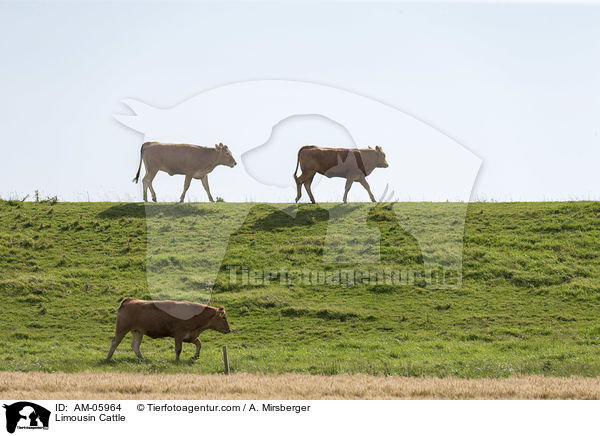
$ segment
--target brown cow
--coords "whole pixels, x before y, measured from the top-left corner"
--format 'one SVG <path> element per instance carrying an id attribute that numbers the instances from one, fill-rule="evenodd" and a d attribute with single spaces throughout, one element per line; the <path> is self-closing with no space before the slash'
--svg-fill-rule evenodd
<path id="1" fill-rule="evenodd" d="M 225 165 L 232 168 L 237 164 L 229 148 L 221 143 L 216 144 L 214 148 L 187 144 L 171 144 L 155 142 L 146 142 L 141 146 L 139 168 L 133 180 L 137 184 L 140 175 L 142 160 L 145 164 L 146 173 L 143 179 L 143 200 L 147 202 L 147 190 L 150 189 L 153 201 L 156 202 L 156 194 L 152 186 L 152 182 L 158 171 L 164 171 L 170 175 L 179 174 L 185 175 L 184 189 L 179 201 L 182 202 L 193 178 L 201 180 L 211 202 L 214 202 L 210 192 L 207 175 L 218 165 Z"/>
<path id="2" fill-rule="evenodd" d="M 175 350 L 176 360 L 179 360 L 183 342 L 196 344 L 196 351 L 193 358 L 198 359 L 201 346 L 198 336 L 201 332 L 210 329 L 229 334 L 230 329 L 223 306 L 216 308 L 197 303 L 167 300 L 159 301 L 150 301 L 125 298 L 121 303 L 117 313 L 115 334 L 108 353 L 107 360 L 111 358 L 114 352 L 126 334 L 131 330 L 133 338 L 131 346 L 138 358 L 143 359 L 140 349 L 143 334 L 153 338 L 171 337 L 175 339 Z"/>
<path id="3" fill-rule="evenodd" d="M 358 181 L 367 191 L 372 202 L 376 201 L 365 178 L 376 168 L 388 168 L 385 154 L 380 147 L 364 149 L 326 148 L 314 146 L 304 146 L 299 150 L 297 164 L 294 176 L 297 186 L 297 192 L 296 203 L 300 198 L 303 183 L 312 203 L 316 203 L 310 187 L 316 172 L 329 178 L 334 177 L 342 177 L 346 179 L 345 190 L 343 201 L 347 203 L 347 196 L 353 182 Z M 296 174 L 300 165 L 302 173 L 298 178 Z"/>

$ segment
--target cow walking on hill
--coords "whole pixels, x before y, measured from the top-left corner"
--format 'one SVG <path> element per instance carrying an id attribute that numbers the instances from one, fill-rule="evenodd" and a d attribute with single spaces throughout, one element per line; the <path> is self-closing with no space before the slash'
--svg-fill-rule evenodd
<path id="1" fill-rule="evenodd" d="M 147 142 L 142 145 L 140 152 L 140 162 L 137 173 L 133 180 L 136 184 L 138 182 L 143 161 L 147 172 L 143 178 L 143 200 L 147 202 L 147 190 L 150 189 L 153 203 L 157 201 L 152 182 L 158 171 L 163 171 L 171 175 L 180 174 L 185 175 L 184 189 L 179 201 L 182 202 L 193 178 L 200 179 L 210 201 L 215 202 L 210 192 L 208 181 L 208 175 L 217 165 L 225 165 L 232 168 L 237 164 L 229 148 L 221 143 L 216 144 L 214 148 L 187 144 L 171 144 L 155 142 Z"/>
<path id="2" fill-rule="evenodd" d="M 297 164 L 294 176 L 297 186 L 297 196 L 295 201 L 298 202 L 302 194 L 301 189 L 303 184 L 312 203 L 316 203 L 310 187 L 316 172 L 329 178 L 334 177 L 346 178 L 345 191 L 342 201 L 347 202 L 347 196 L 353 182 L 358 182 L 366 189 L 372 202 L 376 201 L 365 178 L 376 168 L 388 168 L 385 154 L 380 147 L 364 149 L 326 148 L 310 145 L 303 147 L 299 150 Z M 302 174 L 297 176 L 298 167 L 302 169 Z"/>
<path id="3" fill-rule="evenodd" d="M 143 359 L 140 349 L 143 336 L 146 335 L 152 338 L 172 337 L 175 341 L 175 352 L 176 360 L 179 360 L 183 342 L 196 344 L 196 351 L 192 359 L 198 359 L 201 346 L 198 336 L 201 332 L 210 329 L 223 333 L 229 333 L 230 329 L 223 306 L 216 308 L 197 303 L 170 300 L 156 301 L 137 300 L 132 298 L 124 298 L 121 303 L 117 313 L 115 334 L 108 353 L 107 360 L 111 359 L 114 352 L 126 334 L 131 330 L 133 338 L 131 346 L 138 358 Z"/>

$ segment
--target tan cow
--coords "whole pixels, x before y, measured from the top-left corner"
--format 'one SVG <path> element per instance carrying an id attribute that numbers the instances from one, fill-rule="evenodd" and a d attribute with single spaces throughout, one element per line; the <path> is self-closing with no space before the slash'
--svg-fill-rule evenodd
<path id="1" fill-rule="evenodd" d="M 367 191 L 372 202 L 376 201 L 365 178 L 376 168 L 388 168 L 385 154 L 380 147 L 364 149 L 326 148 L 310 145 L 303 147 L 299 150 L 297 164 L 294 176 L 297 186 L 297 196 L 295 201 L 298 202 L 302 194 L 301 189 L 303 183 L 310 198 L 311 202 L 316 203 L 310 187 L 316 172 L 329 178 L 334 177 L 346 178 L 345 191 L 342 201 L 347 202 L 347 196 L 353 182 L 358 181 Z M 297 176 L 298 167 L 302 169 L 302 175 Z"/>
<path id="2" fill-rule="evenodd" d="M 167 300 L 159 301 L 150 301 L 125 298 L 121 303 L 117 313 L 115 334 L 108 353 L 107 360 L 111 359 L 114 352 L 126 334 L 131 330 L 133 338 L 131 346 L 138 358 L 143 359 L 140 349 L 143 334 L 153 338 L 171 337 L 175 339 L 175 350 L 176 360 L 179 360 L 183 342 L 196 344 L 196 351 L 193 358 L 198 359 L 201 346 L 198 336 L 201 332 L 210 329 L 223 333 L 229 333 L 230 329 L 223 306 L 216 308 L 197 303 Z"/>
<path id="3" fill-rule="evenodd" d="M 209 187 L 207 175 L 218 165 L 225 165 L 232 168 L 237 164 L 229 148 L 221 143 L 216 144 L 214 148 L 187 144 L 173 144 L 154 142 L 146 142 L 141 146 L 139 168 L 133 180 L 137 184 L 140 175 L 142 160 L 145 164 L 146 173 L 143 179 L 143 200 L 147 202 L 147 190 L 150 189 L 153 201 L 156 202 L 156 194 L 152 186 L 152 182 L 158 171 L 164 171 L 171 175 L 180 174 L 185 175 L 184 189 L 179 201 L 182 202 L 193 178 L 201 180 L 211 202 L 214 202 Z"/>

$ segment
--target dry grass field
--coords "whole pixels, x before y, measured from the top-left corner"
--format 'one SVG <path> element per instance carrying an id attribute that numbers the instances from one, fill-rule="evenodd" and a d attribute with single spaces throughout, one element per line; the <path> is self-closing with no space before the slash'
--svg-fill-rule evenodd
<path id="1" fill-rule="evenodd" d="M 496 379 L 424 378 L 393 376 L 345 375 L 330 376 L 295 374 L 272 375 L 238 374 L 228 376 L 222 375 L 169 374 L 151 375 L 120 373 L 82 373 L 0 372 L 0 399 L 209 399 L 213 400 L 272 399 L 284 400 L 351 399 L 600 399 L 600 378 L 527 376 Z"/>

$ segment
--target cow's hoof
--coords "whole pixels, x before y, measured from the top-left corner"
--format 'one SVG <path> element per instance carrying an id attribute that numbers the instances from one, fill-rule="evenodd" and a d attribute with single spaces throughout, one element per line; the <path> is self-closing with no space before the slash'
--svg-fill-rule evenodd
<path id="1" fill-rule="evenodd" d="M 195 355 L 190 358 L 193 360 L 198 360 L 199 358 L 200 357 Z"/>
<path id="2" fill-rule="evenodd" d="M 155 204 L 157 202 L 156 198 L 153 198 L 152 200 Z"/>

